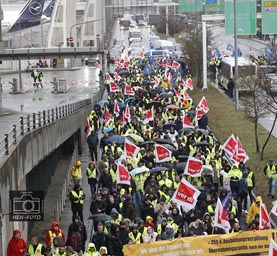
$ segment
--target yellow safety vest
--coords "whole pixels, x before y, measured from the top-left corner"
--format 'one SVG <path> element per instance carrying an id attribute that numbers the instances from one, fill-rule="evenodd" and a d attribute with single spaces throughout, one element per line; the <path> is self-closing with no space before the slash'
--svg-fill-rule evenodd
<path id="1" fill-rule="evenodd" d="M 72 202 L 74 203 L 78 204 L 77 203 L 83 204 L 84 200 L 80 199 L 83 195 L 83 191 L 81 189 L 79 193 L 81 195 L 77 195 L 79 194 L 75 191 L 73 190 L 71 190 L 71 192 L 75 200 Z"/>
<path id="2" fill-rule="evenodd" d="M 271 165 L 273 166 L 271 168 L 270 165 L 267 165 L 267 167 L 266 172 L 269 178 L 277 178 L 276 169 L 275 165 Z"/>
<path id="3" fill-rule="evenodd" d="M 60 233 L 57 235 L 53 232 L 50 230 L 49 229 L 49 234 L 51 245 L 53 245 L 53 241 L 56 236 L 61 236 L 62 238 L 62 234 L 60 230 Z"/>
<path id="4" fill-rule="evenodd" d="M 97 171 L 95 167 L 92 171 L 90 168 L 87 168 L 87 171 L 88 179 L 92 179 L 90 178 L 96 179 L 97 177 Z"/>
<path id="5" fill-rule="evenodd" d="M 72 170 L 71 174 L 73 179 L 76 180 L 81 180 L 82 178 L 82 169 L 78 167 L 74 167 L 76 166 L 72 167 Z"/>
<path id="6" fill-rule="evenodd" d="M 141 239 L 141 234 L 142 233 L 138 232 L 136 238 L 133 233 L 134 232 L 130 232 L 129 234 L 129 238 L 134 242 L 136 243 L 134 244 L 140 244 L 141 242 L 140 237 Z"/>
<path id="7" fill-rule="evenodd" d="M 34 252 L 34 248 L 32 244 L 31 243 L 28 247 L 28 254 L 31 256 L 40 256 L 44 255 L 42 253 L 42 244 L 39 243 L 37 246 L 36 250 Z"/>
<path id="8" fill-rule="evenodd" d="M 248 175 L 246 179 L 247 185 L 249 187 L 253 187 L 252 176 L 253 176 L 253 172 L 251 171 Z"/>

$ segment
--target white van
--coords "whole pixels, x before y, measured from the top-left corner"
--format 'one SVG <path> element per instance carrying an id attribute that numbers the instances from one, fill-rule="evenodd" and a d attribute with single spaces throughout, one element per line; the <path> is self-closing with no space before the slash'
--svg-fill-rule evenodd
<path id="1" fill-rule="evenodd" d="M 130 29 L 129 32 L 128 37 L 130 45 L 133 41 L 142 41 L 142 37 L 141 32 L 139 29 Z"/>

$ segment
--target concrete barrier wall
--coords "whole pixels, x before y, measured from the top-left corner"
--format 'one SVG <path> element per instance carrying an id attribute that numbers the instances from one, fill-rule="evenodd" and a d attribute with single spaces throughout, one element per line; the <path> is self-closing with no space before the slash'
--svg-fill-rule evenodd
<path id="1" fill-rule="evenodd" d="M 41 161 L 62 144 L 75 133 L 78 129 L 84 130 L 86 119 L 92 108 L 90 104 L 87 107 L 74 114 L 68 116 L 48 125 L 38 129 L 29 134 L 26 134 L 18 143 L 8 157 L 3 165 L 0 169 L 0 189 L 1 193 L 0 198 L 0 207 L 1 219 L 0 224 L 1 230 L 0 239 L 2 239 L 0 246 L 2 245 L 1 252 L 2 250 L 2 255 L 6 255 L 7 244 L 12 236 L 13 229 L 20 229 L 22 232 L 22 236 L 26 238 L 28 233 L 28 225 L 24 222 L 9 222 L 9 190 L 26 190 L 26 175 Z M 83 131 L 80 145 L 84 145 L 85 139 Z"/>

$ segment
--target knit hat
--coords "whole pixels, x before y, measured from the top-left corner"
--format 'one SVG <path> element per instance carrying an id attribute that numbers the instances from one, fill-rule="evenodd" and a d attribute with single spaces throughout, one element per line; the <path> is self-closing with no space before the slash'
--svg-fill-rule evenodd
<path id="1" fill-rule="evenodd" d="M 171 224 L 167 224 L 166 227 L 166 228 L 171 229 L 172 229 L 172 228 Z"/>
<path id="2" fill-rule="evenodd" d="M 19 233 L 21 233 L 20 230 L 17 229 L 13 231 L 13 236 L 15 236 Z"/>
<path id="3" fill-rule="evenodd" d="M 153 218 L 151 216 L 147 216 L 146 219 L 146 221 L 153 221 Z"/>

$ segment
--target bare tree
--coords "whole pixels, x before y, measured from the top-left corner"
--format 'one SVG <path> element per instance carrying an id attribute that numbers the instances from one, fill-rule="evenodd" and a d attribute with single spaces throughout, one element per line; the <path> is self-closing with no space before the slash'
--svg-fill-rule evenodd
<path id="1" fill-rule="evenodd" d="M 259 77 L 250 77 L 243 79 L 240 84 L 243 84 L 244 90 L 244 95 L 241 96 L 240 99 L 247 117 L 254 125 L 254 132 L 255 130 L 254 137 L 255 135 L 256 152 L 259 153 L 260 151 L 259 139 L 258 132 L 258 123 L 260 118 L 265 116 L 266 113 L 268 113 L 268 100 L 266 96 L 265 98 L 265 93 L 264 89 L 260 86 L 261 84 Z"/>

